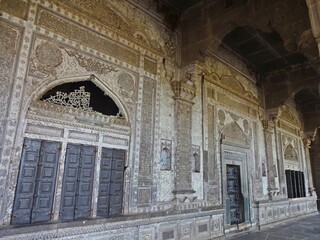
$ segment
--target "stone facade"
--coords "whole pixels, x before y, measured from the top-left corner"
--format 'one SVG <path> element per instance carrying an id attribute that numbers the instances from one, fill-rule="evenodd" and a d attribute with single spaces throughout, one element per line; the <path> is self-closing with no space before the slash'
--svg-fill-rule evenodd
<path id="1" fill-rule="evenodd" d="M 172 31 L 162 24 L 157 14 L 148 12 L 143 4 L 139 5 L 134 1 L 26 0 L 4 1 L 0 3 L 0 83 L 0 235 L 8 239 L 78 238 L 109 239 L 203 239 L 222 238 L 226 232 L 266 225 L 277 221 L 315 212 L 317 208 L 310 172 L 310 160 L 305 149 L 301 133 L 303 126 L 298 110 L 290 99 L 283 105 L 276 108 L 266 109 L 262 92 L 256 85 L 257 79 L 240 61 L 223 48 L 201 61 L 195 61 L 182 68 L 179 63 L 181 58 L 181 42 L 179 30 Z M 58 163 L 51 210 L 50 225 L 12 228 L 19 181 L 25 139 L 60 143 Z M 95 147 L 95 152 L 89 217 L 71 222 L 60 222 L 63 189 L 65 185 L 64 174 L 68 167 L 65 160 L 68 156 L 68 148 L 70 144 Z M 124 165 L 121 171 L 121 213 L 114 216 L 99 217 L 100 170 L 104 160 L 102 153 L 106 149 L 117 149 L 125 151 Z M 90 81 L 112 100 L 120 111 L 115 115 L 102 114 L 82 105 L 87 98 L 77 98 L 78 104 L 44 101 L 43 96 L 52 88 Z M 231 166 L 239 168 L 241 177 L 239 181 L 242 198 L 243 221 L 235 225 L 230 223 L 230 201 L 227 169 Z M 288 198 L 285 170 L 304 172 L 306 196 L 293 200 Z M 72 94 L 61 91 L 59 95 L 70 99 Z"/>

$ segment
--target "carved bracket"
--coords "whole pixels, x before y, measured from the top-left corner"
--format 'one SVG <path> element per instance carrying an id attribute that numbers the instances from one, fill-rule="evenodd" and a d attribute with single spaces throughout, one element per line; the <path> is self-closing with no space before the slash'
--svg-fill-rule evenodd
<path id="1" fill-rule="evenodd" d="M 190 101 L 194 100 L 193 99 L 196 95 L 196 88 L 194 83 L 189 81 L 184 82 L 180 81 L 173 81 L 171 84 L 171 86 L 176 98 L 180 98 L 184 100 Z"/>

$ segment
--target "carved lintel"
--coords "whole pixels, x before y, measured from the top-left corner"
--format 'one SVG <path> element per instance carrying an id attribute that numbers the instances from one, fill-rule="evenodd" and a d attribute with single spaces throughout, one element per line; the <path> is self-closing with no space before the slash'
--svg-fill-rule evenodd
<path id="1" fill-rule="evenodd" d="M 189 81 L 173 81 L 171 84 L 173 92 L 174 92 L 176 98 L 180 98 L 184 100 L 191 101 L 193 100 L 196 95 L 196 88 L 194 83 Z"/>

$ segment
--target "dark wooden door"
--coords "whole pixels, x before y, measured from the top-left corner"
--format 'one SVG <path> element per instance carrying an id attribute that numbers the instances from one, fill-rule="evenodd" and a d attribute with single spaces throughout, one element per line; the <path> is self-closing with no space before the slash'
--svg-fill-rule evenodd
<path id="1" fill-rule="evenodd" d="M 102 148 L 102 155 L 100 171 L 100 180 L 98 202 L 98 208 L 97 215 L 106 217 L 118 215 L 122 213 L 123 184 L 124 174 L 125 154 L 125 150 Z"/>
<path id="2" fill-rule="evenodd" d="M 241 192 L 241 181 L 240 170 L 240 166 L 234 165 L 227 165 L 226 169 L 227 173 L 227 193 L 229 201 L 229 210 L 228 208 L 230 219 L 230 224 L 238 224 L 244 222 L 244 209 L 243 196 Z"/>
<path id="3" fill-rule="evenodd" d="M 77 219 L 86 218 L 90 217 L 91 210 L 92 192 L 94 172 L 94 168 L 96 151 L 95 147 L 71 144 L 68 144 L 66 153 L 65 166 L 62 190 L 60 213 L 60 219 L 65 220 L 70 220 Z"/>
<path id="4" fill-rule="evenodd" d="M 57 171 L 60 147 L 60 143 L 54 142 L 36 140 L 26 139 L 24 142 L 22 155 L 19 172 L 15 198 L 13 209 L 12 224 L 20 224 L 38 222 L 50 221 L 51 217 Z"/>

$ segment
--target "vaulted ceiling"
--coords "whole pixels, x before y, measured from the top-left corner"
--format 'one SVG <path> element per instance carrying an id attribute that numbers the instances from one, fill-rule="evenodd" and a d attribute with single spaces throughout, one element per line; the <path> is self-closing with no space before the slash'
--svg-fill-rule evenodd
<path id="1" fill-rule="evenodd" d="M 200 1 L 194 0 L 153 0 L 170 11 L 165 11 L 164 14 L 169 13 L 173 18 L 164 18 L 171 23 L 170 26 L 176 27 L 180 26 L 182 34 L 182 48 L 183 60 L 182 65 L 186 65 L 195 60 L 199 60 L 203 54 L 223 46 L 238 56 L 252 69 L 260 76 L 258 84 L 263 85 L 266 93 L 266 108 L 272 108 L 283 103 L 286 99 L 293 97 L 300 111 L 309 116 L 314 113 L 316 118 L 314 122 L 320 123 L 320 69 L 319 52 L 315 40 L 312 35 L 306 0 L 277 0 L 273 1 L 265 0 L 204 0 Z M 279 99 L 278 103 L 274 102 L 275 98 Z M 267 101 L 271 97 L 274 101 Z"/>

